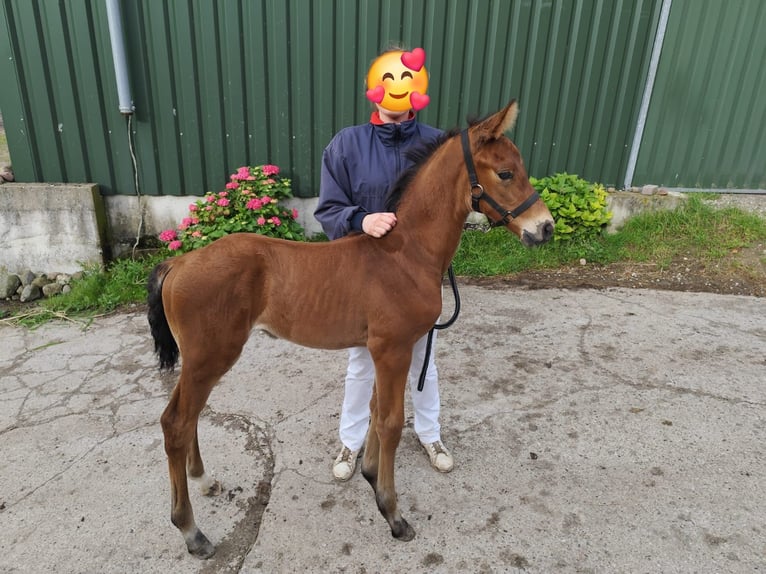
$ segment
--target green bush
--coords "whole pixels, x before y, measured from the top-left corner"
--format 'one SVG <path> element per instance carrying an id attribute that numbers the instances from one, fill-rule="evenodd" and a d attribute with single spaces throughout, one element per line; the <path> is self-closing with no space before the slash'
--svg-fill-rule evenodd
<path id="1" fill-rule="evenodd" d="M 589 182 L 576 175 L 561 173 L 539 179 L 532 177 L 528 179 L 538 192 L 550 211 L 556 223 L 554 237 L 555 241 L 585 238 L 592 237 L 599 234 L 613 216 L 607 209 L 606 201 L 607 195 L 603 185 Z"/>

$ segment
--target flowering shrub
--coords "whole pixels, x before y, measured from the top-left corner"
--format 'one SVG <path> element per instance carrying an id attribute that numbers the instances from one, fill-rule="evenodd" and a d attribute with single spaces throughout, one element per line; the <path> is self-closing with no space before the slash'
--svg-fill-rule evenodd
<path id="1" fill-rule="evenodd" d="M 290 180 L 279 176 L 279 167 L 271 164 L 254 167 L 241 167 L 230 178 L 223 191 L 206 193 L 204 197 L 189 205 L 189 216 L 182 219 L 176 229 L 163 230 L 158 236 L 168 250 L 175 253 L 184 253 L 204 246 L 228 234 L 239 232 L 252 232 L 273 237 L 294 240 L 305 240 L 304 230 L 297 222 L 297 210 L 290 211 L 279 205 L 280 200 L 292 197 Z"/>

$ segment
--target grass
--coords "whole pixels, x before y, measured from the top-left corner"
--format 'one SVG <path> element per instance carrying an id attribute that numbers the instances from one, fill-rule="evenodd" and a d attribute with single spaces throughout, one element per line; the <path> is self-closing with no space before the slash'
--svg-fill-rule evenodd
<path id="1" fill-rule="evenodd" d="M 690 196 L 683 206 L 675 210 L 642 214 L 630 219 L 617 234 L 601 234 L 587 240 L 554 242 L 532 249 L 522 246 L 516 238 L 501 228 L 485 234 L 474 232 L 465 233 L 453 264 L 457 275 L 480 276 L 504 275 L 531 269 L 549 269 L 572 264 L 583 258 L 591 263 L 604 265 L 619 261 L 652 262 L 664 269 L 675 257 L 691 255 L 706 262 L 723 258 L 733 249 L 741 248 L 766 239 L 766 220 L 756 215 L 733 208 L 718 210 L 707 205 L 696 194 Z"/>
<path id="2" fill-rule="evenodd" d="M 108 313 L 128 305 L 146 302 L 146 284 L 150 270 L 163 258 L 157 255 L 138 259 L 121 259 L 114 262 L 105 270 L 95 267 L 85 269 L 82 278 L 72 282 L 71 292 L 39 301 L 38 305 L 25 309 L 11 317 L 2 320 L 33 328 L 54 319 L 66 319 L 87 325 L 94 317 Z"/>
<path id="3" fill-rule="evenodd" d="M 485 234 L 474 231 L 464 233 L 454 264 L 455 274 L 463 276 L 492 276 L 509 274 L 531 269 L 551 269 L 576 263 L 582 258 L 593 264 L 604 265 L 619 261 L 652 262 L 662 267 L 666 266 L 676 257 L 689 256 L 708 262 L 723 259 L 733 250 L 766 240 L 766 219 L 734 208 L 717 210 L 705 204 L 697 194 L 692 194 L 682 207 L 675 210 L 642 214 L 631 219 L 618 233 L 600 235 L 588 240 L 555 242 L 532 249 L 522 246 L 517 238 L 503 229 L 497 229 Z M 33 309 L 4 320 L 32 327 L 56 318 L 86 322 L 95 316 L 113 311 L 125 305 L 145 302 L 147 278 L 151 270 L 162 257 L 154 256 L 136 260 L 124 259 L 116 261 L 105 270 L 94 268 L 86 270 L 82 279 L 73 283 L 71 292 L 43 301 Z"/>

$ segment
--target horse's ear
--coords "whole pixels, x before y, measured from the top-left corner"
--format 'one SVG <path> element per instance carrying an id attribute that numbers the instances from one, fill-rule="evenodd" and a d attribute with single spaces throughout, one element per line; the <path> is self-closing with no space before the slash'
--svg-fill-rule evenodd
<path id="1" fill-rule="evenodd" d="M 506 131 L 512 129 L 515 124 L 518 113 L 518 103 L 513 99 L 506 107 L 488 118 L 476 126 L 479 133 L 479 140 L 485 140 L 496 139 L 503 135 Z"/>

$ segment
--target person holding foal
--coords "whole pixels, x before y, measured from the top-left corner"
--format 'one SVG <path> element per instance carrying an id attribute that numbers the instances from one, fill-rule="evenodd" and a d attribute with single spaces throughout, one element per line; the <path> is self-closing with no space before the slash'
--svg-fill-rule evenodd
<path id="1" fill-rule="evenodd" d="M 418 122 L 414 113 L 428 104 L 426 93 L 428 78 L 424 64 L 425 54 L 421 48 L 409 52 L 390 50 L 383 53 L 374 61 L 368 73 L 368 97 L 376 106 L 368 123 L 345 128 L 335 135 L 323 152 L 319 200 L 314 214 L 331 241 L 357 231 L 380 239 L 397 225 L 396 214 L 386 210 L 386 196 L 399 177 L 412 163 L 407 151 L 434 142 L 442 135 L 441 130 Z M 375 368 L 367 347 L 350 348 L 339 430 L 341 449 L 333 465 L 333 476 L 340 481 L 347 481 L 353 476 L 369 425 L 370 403 L 375 377 Z M 434 468 L 442 473 L 451 471 L 454 464 L 453 457 L 441 441 L 439 420 L 440 404 L 437 368 L 431 351 L 423 391 L 417 392 L 417 381 L 424 362 L 427 336 L 423 336 L 414 347 L 409 376 L 414 414 L 414 429 Z"/>

